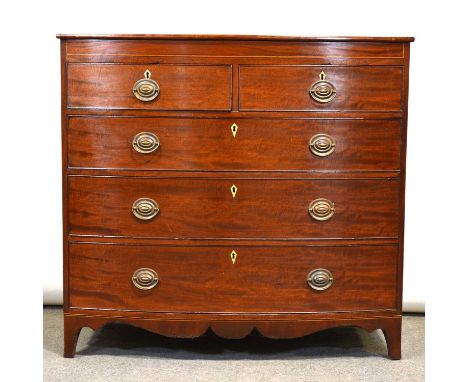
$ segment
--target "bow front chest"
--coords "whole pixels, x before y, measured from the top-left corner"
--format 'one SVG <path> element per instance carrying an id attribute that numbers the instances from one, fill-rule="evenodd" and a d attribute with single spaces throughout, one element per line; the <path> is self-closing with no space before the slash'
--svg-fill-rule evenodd
<path id="1" fill-rule="evenodd" d="M 82 327 L 98 328 L 110 322 L 134 325 L 170 337 L 197 337 L 210 329 L 224 338 L 243 338 L 255 329 L 265 336 L 275 338 L 294 338 L 335 326 L 359 326 L 369 331 L 383 329 L 390 358 L 400 359 L 405 165 L 409 47 L 412 38 L 324 38 L 247 36 L 133 35 L 86 36 L 58 35 L 61 42 L 63 179 L 65 357 L 74 357 L 77 338 Z"/>

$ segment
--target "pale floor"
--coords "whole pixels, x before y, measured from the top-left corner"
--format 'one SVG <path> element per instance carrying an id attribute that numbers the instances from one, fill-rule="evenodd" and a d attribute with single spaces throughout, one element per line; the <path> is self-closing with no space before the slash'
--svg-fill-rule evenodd
<path id="1" fill-rule="evenodd" d="M 295 340 L 269 340 L 254 334 L 244 340 L 223 340 L 210 333 L 195 340 L 166 338 L 140 329 L 119 325 L 107 326 L 95 332 L 88 328 L 83 329 L 79 338 L 76 357 L 72 359 L 63 359 L 63 321 L 61 308 L 44 308 L 44 344 L 43 348 L 44 370 L 44 381 L 58 381 L 89 382 L 110 381 L 114 382 L 181 381 L 226 382 L 231 381 L 264 382 L 337 381 L 393 381 L 424 381 L 424 362 L 425 318 L 420 315 L 408 315 L 403 318 L 402 360 L 394 361 L 387 359 L 386 343 L 380 330 L 370 333 L 360 329 L 350 328 L 332 329 Z"/>

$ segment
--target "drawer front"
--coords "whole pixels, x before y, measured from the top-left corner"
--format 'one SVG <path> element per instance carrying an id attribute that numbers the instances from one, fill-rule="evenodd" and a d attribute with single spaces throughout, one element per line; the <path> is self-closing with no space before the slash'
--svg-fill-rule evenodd
<path id="1" fill-rule="evenodd" d="M 239 83 L 240 110 L 249 111 L 321 111 L 343 110 L 384 111 L 400 111 L 402 107 L 402 101 L 403 67 L 328 67 L 306 66 L 240 66 Z M 327 83 L 317 87 L 315 92 L 324 99 L 317 101 L 311 96 L 310 92 L 314 84 L 321 82 L 323 78 Z M 324 76 L 320 78 L 323 71 Z"/>
<path id="2" fill-rule="evenodd" d="M 75 108 L 133 109 L 176 110 L 231 110 L 231 86 L 232 70 L 230 65 L 185 65 L 153 64 L 149 65 L 101 64 L 68 64 L 68 107 Z M 136 89 L 142 89 L 142 97 L 146 97 L 144 88 L 139 87 L 136 82 L 140 80 L 154 80 L 159 88 L 158 95 L 154 99 L 149 101 L 140 99 L 135 96 Z M 150 96 L 152 89 L 147 89 Z"/>
<path id="3" fill-rule="evenodd" d="M 235 247 L 237 255 L 234 264 L 231 257 L 232 247 L 163 247 L 143 245 L 135 246 L 75 243 L 70 245 L 69 285 L 71 307 L 168 312 L 313 312 L 396 309 L 397 246 L 327 247 Z M 312 277 L 311 284 L 316 289 L 318 285 L 325 290 L 312 289 L 307 280 L 313 270 L 323 269 L 329 272 L 326 277 Z M 136 270 L 149 269 L 151 273 Z"/>
<path id="4" fill-rule="evenodd" d="M 185 56 L 185 59 L 195 60 L 210 57 L 235 57 L 236 61 L 255 58 L 256 61 L 287 58 L 298 60 L 315 60 L 319 59 L 323 62 L 341 62 L 354 59 L 364 63 L 397 60 L 401 62 L 405 55 L 404 44 L 395 42 L 390 43 L 372 42 L 357 42 L 335 41 L 319 42 L 309 41 L 305 42 L 289 41 L 254 41 L 240 40 L 222 41 L 206 40 L 200 41 L 178 40 L 113 40 L 78 39 L 67 41 L 67 58 L 74 60 L 100 61 L 108 59 L 124 61 L 147 60 L 151 57 L 161 59 L 167 56 Z"/>
<path id="5" fill-rule="evenodd" d="M 294 171 L 327 170 L 353 171 L 398 170 L 400 153 L 400 120 L 296 120 L 210 119 L 70 117 L 68 129 L 68 155 L 70 167 L 151 170 L 219 171 L 288 170 Z M 145 148 L 144 141 L 150 133 L 153 145 Z"/>
<path id="6" fill-rule="evenodd" d="M 123 178 L 70 176 L 69 181 L 69 233 L 80 235 L 181 238 L 328 238 L 398 237 L 398 197 L 399 181 L 395 179 L 369 180 L 276 180 L 255 179 Z M 154 214 L 151 219 L 146 220 L 148 214 Z"/>

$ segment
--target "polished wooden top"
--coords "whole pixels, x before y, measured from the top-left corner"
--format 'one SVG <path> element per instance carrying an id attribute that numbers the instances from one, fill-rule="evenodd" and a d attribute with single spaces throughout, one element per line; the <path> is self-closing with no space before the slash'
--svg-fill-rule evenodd
<path id="1" fill-rule="evenodd" d="M 383 42 L 392 43 L 413 42 L 415 37 L 374 37 L 352 36 L 318 37 L 296 36 L 276 36 L 254 35 L 227 35 L 205 34 L 201 35 L 179 34 L 57 34 L 56 37 L 60 39 L 120 39 L 143 40 L 162 40 L 166 39 L 191 40 L 223 40 L 258 41 L 297 41 L 320 42 Z"/>

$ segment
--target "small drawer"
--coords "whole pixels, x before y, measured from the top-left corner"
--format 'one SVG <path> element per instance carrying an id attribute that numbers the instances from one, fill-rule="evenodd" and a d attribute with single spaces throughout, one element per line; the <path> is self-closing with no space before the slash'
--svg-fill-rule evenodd
<path id="1" fill-rule="evenodd" d="M 366 67 L 330 67 L 308 66 L 279 66 L 241 65 L 239 75 L 239 94 L 240 110 L 247 111 L 379 111 L 387 112 L 402 110 L 403 68 L 399 67 L 370 66 Z"/>
<path id="2" fill-rule="evenodd" d="M 231 87 L 232 69 L 230 65 L 206 65 L 158 64 L 138 65 L 116 64 L 68 64 L 67 69 L 68 93 L 68 108 L 128 109 L 177 110 L 231 110 Z"/>
<path id="3" fill-rule="evenodd" d="M 395 171 L 400 169 L 400 120 L 310 120 L 238 119 L 140 118 L 70 117 L 68 125 L 68 154 L 69 166 L 75 168 L 150 170 L 211 171 L 365 171 Z"/>
<path id="4" fill-rule="evenodd" d="M 125 237 L 198 238 L 224 239 L 229 238 L 259 238 L 274 239 L 297 238 L 303 239 L 330 238 L 398 237 L 399 179 L 339 180 L 193 178 L 136 178 L 69 176 L 69 233 L 76 235 L 116 236 Z"/>
<path id="5" fill-rule="evenodd" d="M 398 252 L 398 246 L 358 246 L 308 247 L 290 246 L 286 247 L 252 246 L 200 246 L 196 247 L 106 244 L 89 244 L 71 243 L 70 247 L 69 266 L 70 307 L 162 312 L 332 312 L 370 310 L 395 310 L 397 296 L 396 279 Z"/>

